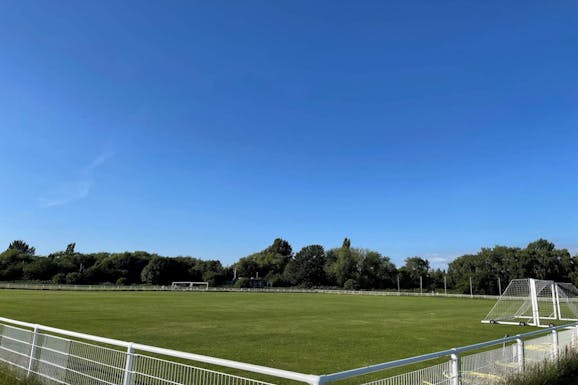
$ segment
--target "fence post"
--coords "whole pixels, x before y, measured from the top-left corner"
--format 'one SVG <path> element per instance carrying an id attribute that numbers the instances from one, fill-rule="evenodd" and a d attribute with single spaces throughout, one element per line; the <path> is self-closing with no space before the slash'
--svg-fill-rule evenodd
<path id="1" fill-rule="evenodd" d="M 31 375 L 34 362 L 34 357 L 35 359 L 37 349 L 39 334 L 39 325 L 35 325 L 34 327 L 33 336 L 32 342 L 30 350 L 30 354 L 28 366 L 27 371 L 27 377 Z"/>
<path id="2" fill-rule="evenodd" d="M 522 373 L 525 371 L 525 367 L 524 346 L 524 341 L 520 338 L 516 338 L 517 344 L 517 354 L 518 368 L 520 373 Z"/>
<path id="3" fill-rule="evenodd" d="M 123 385 L 130 385 L 132 382 L 132 375 L 134 363 L 134 348 L 132 343 L 130 343 L 127 349 L 126 357 L 126 363 L 124 377 L 123 381 Z"/>
<path id="4" fill-rule="evenodd" d="M 460 359 L 458 354 L 457 353 L 453 353 L 450 357 L 450 384 L 453 385 L 460 385 Z"/>
<path id="5" fill-rule="evenodd" d="M 552 350 L 554 360 L 558 360 L 559 350 L 559 346 L 558 333 L 556 329 L 553 329 L 552 331 L 553 351 Z"/>

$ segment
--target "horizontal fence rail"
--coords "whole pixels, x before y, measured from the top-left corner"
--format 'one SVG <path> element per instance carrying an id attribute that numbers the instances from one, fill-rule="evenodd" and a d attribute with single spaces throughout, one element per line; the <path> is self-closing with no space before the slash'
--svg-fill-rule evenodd
<path id="1" fill-rule="evenodd" d="M 516 373 L 523 373 L 527 367 L 550 360 L 557 359 L 559 355 L 571 349 L 576 350 L 578 346 L 578 322 L 575 323 L 538 330 L 518 335 L 447 350 L 335 373 L 321 376 L 321 384 L 343 380 L 389 369 L 415 364 L 445 357 L 449 358 L 448 362 L 441 364 L 391 377 L 364 383 L 363 385 L 418 384 L 449 384 L 454 385 L 474 383 L 492 384 L 497 383 L 504 383 L 507 377 Z M 498 346 L 499 348 L 476 353 L 472 352 Z"/>
<path id="2" fill-rule="evenodd" d="M 48 290 L 71 291 L 164 291 L 193 292 L 243 292 L 266 293 L 310 293 L 333 294 L 361 295 L 374 296 L 412 296 L 435 297 L 464 298 L 490 299 L 495 300 L 500 297 L 496 295 L 462 294 L 446 293 L 442 289 L 435 291 L 404 290 L 354 290 L 332 289 L 314 289 L 292 288 L 246 288 L 224 287 L 196 287 L 184 289 L 179 288 L 175 289 L 169 285 L 162 286 L 144 285 L 81 285 L 59 284 L 42 284 L 12 283 L 0 282 L 0 289 L 29 290 Z"/>
<path id="3" fill-rule="evenodd" d="M 539 330 L 471 345 L 324 375 L 306 374 L 123 341 L 13 320 L 0 317 L 0 361 L 13 367 L 22 375 L 34 375 L 46 384 L 87 385 L 270 385 L 274 383 L 291 381 L 313 385 L 320 385 L 344 380 L 357 385 L 419 385 L 503 384 L 510 375 L 524 372 L 528 367 L 548 360 L 553 361 L 571 349 L 576 349 L 578 344 L 578 322 Z M 392 376 L 383 377 L 380 373 L 395 368 L 404 367 L 433 360 L 437 361 L 427 367 Z M 378 379 L 364 380 L 364 376 L 377 373 Z M 252 377 L 254 375 L 263 375 L 275 382 Z M 244 375 L 226 370 L 243 371 Z M 211 368 L 198 366 L 207 363 Z"/>
<path id="4" fill-rule="evenodd" d="M 54 382 L 73 385 L 92 384 L 129 385 L 200 384 L 223 385 L 260 385 L 269 383 L 253 379 L 175 362 L 174 358 L 257 374 L 316 385 L 319 380 L 319 376 L 312 375 L 223 359 L 112 339 L 8 319 L 0 316 L 0 360 L 17 368 Z M 165 356 L 170 359 L 163 359 L 143 353 Z M 111 346 L 106 347 L 90 342 Z"/>

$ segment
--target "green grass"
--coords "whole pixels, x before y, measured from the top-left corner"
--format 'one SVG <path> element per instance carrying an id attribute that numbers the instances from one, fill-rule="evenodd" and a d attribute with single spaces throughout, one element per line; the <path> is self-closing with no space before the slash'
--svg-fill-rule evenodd
<path id="1" fill-rule="evenodd" d="M 323 374 L 451 348 L 525 332 L 532 329 L 514 326 L 490 325 L 479 323 L 495 302 L 490 300 L 418 297 L 394 297 L 315 294 L 228 293 L 208 292 L 77 292 L 0 290 L 0 316 L 113 338 L 308 373 Z"/>
<path id="2" fill-rule="evenodd" d="M 30 378 L 23 378 L 22 374 L 20 376 L 11 368 L 5 365 L 0 365 L 0 385 L 40 385 L 40 382 L 34 379 Z"/>

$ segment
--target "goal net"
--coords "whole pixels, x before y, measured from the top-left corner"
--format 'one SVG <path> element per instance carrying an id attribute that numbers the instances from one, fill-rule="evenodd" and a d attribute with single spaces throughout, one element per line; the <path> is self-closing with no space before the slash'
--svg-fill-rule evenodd
<path id="1" fill-rule="evenodd" d="M 185 281 L 181 282 L 172 282 L 171 289 L 174 290 L 208 290 L 208 282 L 188 282 L 190 281 L 184 282 Z"/>
<path id="2" fill-rule="evenodd" d="M 578 320 L 578 289 L 570 283 L 559 283 L 549 280 L 523 279 L 513 279 L 495 305 L 482 322 L 487 323 L 517 324 L 522 325 L 542 326 L 547 325 L 556 320 Z"/>

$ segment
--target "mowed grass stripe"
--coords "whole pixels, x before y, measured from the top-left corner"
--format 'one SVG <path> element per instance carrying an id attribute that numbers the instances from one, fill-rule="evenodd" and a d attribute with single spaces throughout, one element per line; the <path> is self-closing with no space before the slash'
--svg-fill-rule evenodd
<path id="1" fill-rule="evenodd" d="M 530 329 L 513 326 L 489 325 L 479 323 L 495 302 L 490 300 L 420 297 L 393 297 L 320 294 L 238 293 L 198 292 L 78 292 L 1 290 L 0 295 L 0 316 L 118 339 L 308 373 L 323 374 L 432 352 L 530 331 Z"/>

